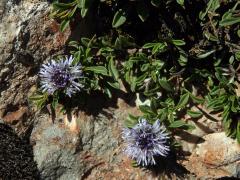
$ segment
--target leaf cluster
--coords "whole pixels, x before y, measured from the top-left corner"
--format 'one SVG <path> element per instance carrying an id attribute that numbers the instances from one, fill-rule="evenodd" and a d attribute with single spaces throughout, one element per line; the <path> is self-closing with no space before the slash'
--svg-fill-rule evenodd
<path id="1" fill-rule="evenodd" d="M 173 132 L 177 129 L 191 130 L 193 126 L 184 121 L 184 115 L 188 114 L 193 118 L 198 118 L 202 116 L 201 112 L 190 110 L 193 105 L 202 104 L 212 110 L 220 112 L 224 128 L 228 136 L 240 138 L 239 97 L 238 93 L 240 76 L 239 72 L 240 48 L 240 2 L 236 0 L 214 0 L 204 1 L 198 0 L 194 1 L 188 0 L 153 0 L 149 1 L 143 0 L 133 1 L 121 0 L 73 0 L 65 2 L 60 0 L 53 3 L 52 16 L 60 20 L 62 32 L 71 22 L 75 23 L 93 14 L 101 25 L 101 32 L 92 37 L 83 37 L 80 42 L 70 41 L 71 53 L 75 58 L 75 63 L 81 63 L 83 67 L 85 89 L 88 93 L 99 90 L 107 94 L 111 99 L 113 91 L 125 89 L 130 93 L 137 93 L 148 101 L 139 107 L 145 117 L 153 123 L 158 118 L 165 124 L 169 131 Z M 138 118 L 131 114 L 125 125 L 131 127 L 137 123 Z"/>

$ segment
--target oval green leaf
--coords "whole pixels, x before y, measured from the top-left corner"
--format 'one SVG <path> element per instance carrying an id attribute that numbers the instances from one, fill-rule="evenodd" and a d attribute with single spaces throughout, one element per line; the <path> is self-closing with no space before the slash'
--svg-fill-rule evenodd
<path id="1" fill-rule="evenodd" d="M 120 9 L 120 10 L 115 13 L 112 23 L 112 27 L 117 28 L 124 24 L 126 20 L 125 12 Z"/>

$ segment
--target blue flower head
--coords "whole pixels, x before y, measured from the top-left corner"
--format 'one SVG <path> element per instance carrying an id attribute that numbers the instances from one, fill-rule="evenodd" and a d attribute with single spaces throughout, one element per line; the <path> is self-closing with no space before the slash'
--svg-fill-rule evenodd
<path id="1" fill-rule="evenodd" d="M 40 70 L 41 88 L 44 92 L 48 92 L 49 94 L 53 94 L 55 91 L 60 90 L 70 97 L 78 91 L 84 86 L 76 81 L 81 78 L 82 78 L 82 66 L 80 65 L 73 65 L 73 58 L 71 55 L 70 58 L 62 59 L 58 61 L 54 60 L 52 60 L 48 63 L 43 65 L 42 66 Z"/>
<path id="2" fill-rule="evenodd" d="M 126 143 L 126 147 L 124 151 L 130 158 L 135 160 L 138 164 L 143 166 L 154 165 L 156 164 L 155 157 L 160 156 L 166 157 L 167 156 L 170 149 L 168 145 L 167 146 L 167 141 L 169 138 L 168 134 L 164 131 L 167 129 L 163 126 L 161 126 L 159 120 L 155 121 L 154 125 L 149 124 L 146 119 L 142 118 L 143 119 L 140 119 L 138 124 L 137 124 L 132 128 L 124 128 L 123 133 L 123 138 Z"/>

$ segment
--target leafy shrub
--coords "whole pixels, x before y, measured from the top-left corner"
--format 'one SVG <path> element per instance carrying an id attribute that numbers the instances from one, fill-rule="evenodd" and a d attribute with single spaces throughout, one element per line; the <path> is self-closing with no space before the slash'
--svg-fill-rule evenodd
<path id="1" fill-rule="evenodd" d="M 88 93 L 99 90 L 111 97 L 114 90 L 121 90 L 123 86 L 130 93 L 138 93 L 148 99 L 152 103 L 139 107 L 145 117 L 154 123 L 159 118 L 174 135 L 176 129 L 190 130 L 195 127 L 186 123 L 183 118 L 186 113 L 193 118 L 198 118 L 203 114 L 199 111 L 192 111 L 191 107 L 200 104 L 204 105 L 214 112 L 220 112 L 224 128 L 227 134 L 240 142 L 239 97 L 238 90 L 240 77 L 239 73 L 240 49 L 240 2 L 236 0 L 165 0 L 138 0 L 134 1 L 120 0 L 75 0 L 67 1 L 61 0 L 53 2 L 52 16 L 61 22 L 61 30 L 64 31 L 68 25 L 72 26 L 85 18 L 91 17 L 92 22 L 98 29 L 92 29 L 93 37 L 82 37 L 80 42 L 73 41 L 69 43 L 70 52 L 75 58 L 76 63 L 81 63 L 83 67 L 85 89 Z M 139 117 L 130 114 L 125 126 L 132 127 L 136 124 Z"/>

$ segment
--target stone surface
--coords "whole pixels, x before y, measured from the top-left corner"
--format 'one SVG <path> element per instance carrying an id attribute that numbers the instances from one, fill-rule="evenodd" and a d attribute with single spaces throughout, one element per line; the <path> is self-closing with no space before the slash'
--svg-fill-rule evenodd
<path id="1" fill-rule="evenodd" d="M 214 179 L 224 177 L 235 177 L 240 178 L 240 146 L 237 141 L 225 136 L 227 135 L 223 132 L 219 133 L 215 133 L 209 134 L 202 138 L 206 141 L 199 144 L 195 150 L 190 157 L 189 161 L 186 163 L 189 170 L 194 173 L 200 178 L 205 178 Z"/>
<path id="2" fill-rule="evenodd" d="M 27 140 L 19 137 L 17 135 L 11 127 L 3 123 L 2 122 L 0 118 L 0 179 L 4 179 L 3 180 L 7 179 L 16 180 L 21 179 L 30 180 L 37 179 L 38 177 L 38 171 L 36 162 L 34 162 L 33 156 L 33 152 L 32 147 Z"/>
<path id="3" fill-rule="evenodd" d="M 47 1 L 33 0 L 14 0 L 4 1 L 6 0 L 0 2 L 0 80 L 0 117 L 9 121 L 16 120 L 14 121 L 19 121 L 19 119 L 14 119 L 10 118 L 10 114 L 19 113 L 23 107 L 27 107 L 28 119 L 32 118 L 34 113 L 29 105 L 28 98 L 31 94 L 37 81 L 37 76 L 40 65 L 54 55 L 61 53 L 64 50 L 65 44 L 71 34 L 69 30 L 61 34 L 58 30 L 58 24 L 49 17 L 50 6 Z M 18 117 L 22 119 L 22 116 Z"/>
<path id="4" fill-rule="evenodd" d="M 137 113 L 136 108 L 130 107 L 122 102 L 120 102 L 121 106 L 121 110 L 111 109 L 103 109 L 103 111 L 96 116 L 86 114 L 85 112 L 80 111 L 76 114 L 63 114 L 58 111 L 56 113 L 56 117 L 53 124 L 51 117 L 47 114 L 41 114 L 37 117 L 31 137 L 31 141 L 34 146 L 34 157 L 39 169 L 42 179 L 59 179 L 63 180 L 76 179 L 98 179 L 104 178 L 115 179 L 139 179 L 146 177 L 152 177 L 151 172 L 137 168 L 131 167 L 131 160 L 126 157 L 122 152 L 122 147 L 121 130 L 123 126 L 123 122 L 128 113 Z"/>
<path id="5" fill-rule="evenodd" d="M 198 111 L 202 112 L 202 116 L 198 118 L 192 118 L 188 115 L 187 114 L 184 118 L 187 122 L 195 127 L 196 128 L 190 131 L 181 132 L 175 136 L 177 140 L 181 141 L 183 151 L 184 151 L 186 155 L 190 155 L 194 150 L 196 148 L 197 144 L 202 142 L 205 135 L 216 132 L 221 132 L 223 131 L 222 127 L 222 123 L 221 119 L 218 114 L 214 114 L 205 108 L 207 107 L 201 106 L 200 105 L 196 107 L 194 106 L 190 109 L 193 111 L 199 112 Z"/>

